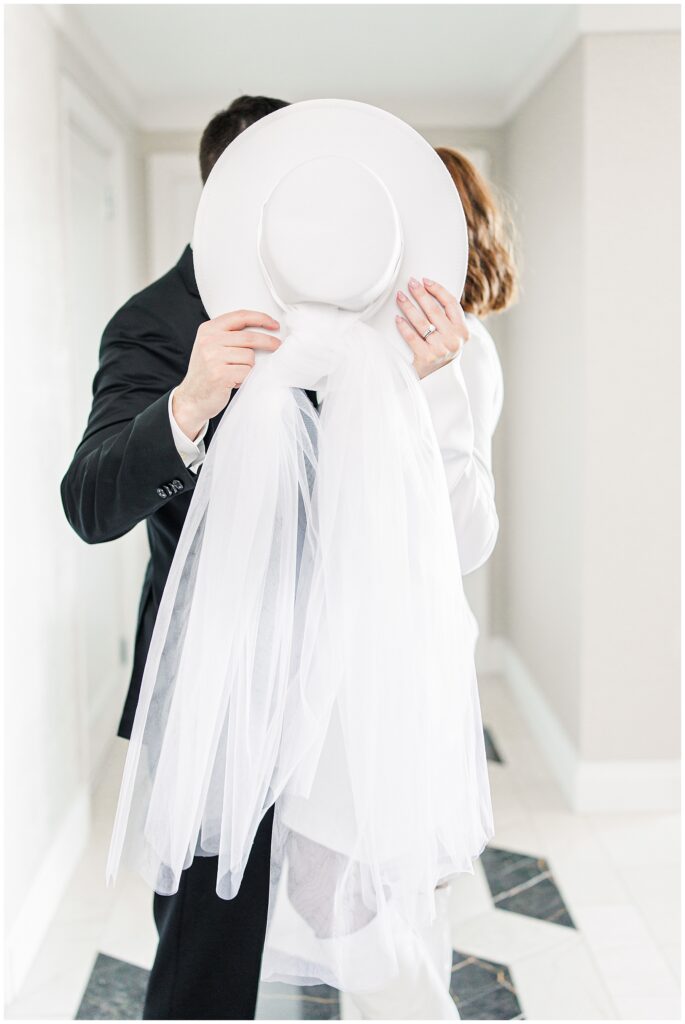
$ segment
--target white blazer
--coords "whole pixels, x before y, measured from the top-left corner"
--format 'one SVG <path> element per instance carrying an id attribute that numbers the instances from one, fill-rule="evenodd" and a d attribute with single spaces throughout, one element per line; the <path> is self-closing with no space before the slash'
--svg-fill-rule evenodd
<path id="1" fill-rule="evenodd" d="M 430 408 L 446 471 L 462 571 L 464 575 L 480 567 L 492 553 L 498 535 L 499 523 L 495 503 L 495 484 L 492 472 L 492 438 L 500 416 L 503 402 L 503 379 L 501 365 L 493 339 L 483 324 L 474 316 L 467 314 L 466 319 L 470 332 L 470 339 L 452 362 L 423 378 L 422 383 Z"/>

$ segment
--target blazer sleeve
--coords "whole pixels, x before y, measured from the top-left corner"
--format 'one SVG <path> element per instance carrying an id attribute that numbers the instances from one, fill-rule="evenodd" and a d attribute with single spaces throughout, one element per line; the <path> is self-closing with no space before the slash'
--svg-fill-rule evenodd
<path id="1" fill-rule="evenodd" d="M 464 575 L 477 569 L 487 561 L 495 545 L 499 530 L 499 522 L 495 502 L 495 485 L 492 469 L 492 437 L 501 412 L 503 393 L 501 365 L 491 336 L 479 321 L 470 319 L 471 338 L 452 362 L 423 378 L 422 383 L 429 405 L 445 468 L 462 571 Z"/>
<path id="2" fill-rule="evenodd" d="M 85 432 L 61 484 L 61 497 L 68 521 L 79 536 L 88 543 L 106 542 L 123 535 L 178 494 L 193 488 L 198 477 L 186 467 L 176 447 L 169 419 L 169 395 L 184 376 L 183 349 L 172 330 L 143 306 L 132 301 L 116 313 L 105 329 L 100 346 L 99 366 L 94 379 L 92 405 Z"/>

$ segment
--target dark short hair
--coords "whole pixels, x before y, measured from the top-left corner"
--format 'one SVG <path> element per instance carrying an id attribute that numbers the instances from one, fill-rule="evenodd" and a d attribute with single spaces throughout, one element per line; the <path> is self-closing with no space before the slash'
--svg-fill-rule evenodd
<path id="1" fill-rule="evenodd" d="M 214 115 L 204 130 L 200 141 L 199 154 L 200 167 L 203 184 L 205 183 L 214 165 L 227 146 L 245 129 L 263 117 L 281 108 L 289 105 L 286 101 L 262 96 L 253 96 L 243 95 L 234 100 L 228 108 Z"/>

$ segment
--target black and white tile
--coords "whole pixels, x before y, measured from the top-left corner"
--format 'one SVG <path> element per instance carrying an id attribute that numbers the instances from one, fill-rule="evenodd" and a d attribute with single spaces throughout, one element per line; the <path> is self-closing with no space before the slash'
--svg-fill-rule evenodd
<path id="1" fill-rule="evenodd" d="M 507 1020 L 524 1019 L 509 968 L 505 965 L 472 955 L 465 954 L 455 951 L 453 955 L 452 976 L 450 990 L 462 1020 Z"/>
<path id="2" fill-rule="evenodd" d="M 480 857 L 495 907 L 501 909 L 537 918 L 568 927 L 575 927 L 559 889 L 549 864 L 545 858 L 533 856 L 514 851 L 488 846 Z"/>
<path id="3" fill-rule="evenodd" d="M 141 1020 L 149 971 L 124 961 L 101 954 L 98 954 L 80 1005 L 75 1017 L 78 1020 Z"/>
<path id="4" fill-rule="evenodd" d="M 494 676 L 480 680 L 496 834 L 470 874 L 463 874 L 453 881 L 450 896 L 450 917 L 454 955 L 451 990 L 463 1020 L 623 1019 L 680 1020 L 679 821 L 677 815 L 576 815 L 569 811 L 532 742 L 504 683 Z M 134 876 L 123 872 L 114 889 L 104 888 L 104 868 L 126 745 L 117 740 L 108 772 L 95 801 L 92 838 L 60 905 L 48 935 L 18 996 L 6 1009 L 5 1019 L 66 1019 L 117 1020 L 140 1019 L 146 981 L 156 945 L 149 890 Z M 345 1013 L 345 998 L 325 986 L 304 989 L 285 985 L 262 985 L 257 1014 L 260 1019 L 335 1020 Z"/>
<path id="5" fill-rule="evenodd" d="M 80 1020 L 141 1020 L 149 971 L 119 959 L 98 953 L 75 1019 Z M 340 1020 L 339 992 L 327 985 L 299 987 L 276 983 L 261 985 L 259 996 L 256 1019 L 272 1020 Z"/>
<path id="6" fill-rule="evenodd" d="M 496 763 L 504 763 L 497 745 L 493 737 L 491 729 L 486 726 L 483 730 L 487 760 Z"/>
<path id="7" fill-rule="evenodd" d="M 340 992 L 327 985 L 305 986 L 294 986 L 282 983 L 263 983 L 260 988 L 256 1015 L 256 1019 L 273 1020 L 341 1020 Z"/>
<path id="8" fill-rule="evenodd" d="M 503 1020 L 524 1019 L 509 970 L 505 965 L 455 951 L 453 955 L 452 980 L 450 990 L 462 1018 L 470 1020 Z M 141 1020 L 148 971 L 127 962 L 98 954 L 75 1018 L 79 1020 Z M 267 983 L 260 988 L 256 1020 L 341 1020 L 341 1000 L 338 991 L 326 985 L 304 987 Z"/>

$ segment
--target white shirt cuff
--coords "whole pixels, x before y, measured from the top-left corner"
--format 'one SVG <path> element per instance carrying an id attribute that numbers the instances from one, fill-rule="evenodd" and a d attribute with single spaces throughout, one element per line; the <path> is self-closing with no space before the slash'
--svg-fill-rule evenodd
<path id="1" fill-rule="evenodd" d="M 181 430 L 173 415 L 172 408 L 173 397 L 176 387 L 171 392 L 169 397 L 168 408 L 169 419 L 175 446 L 187 469 L 196 473 L 205 458 L 206 452 L 203 439 L 209 426 L 207 420 L 194 442 Z"/>

